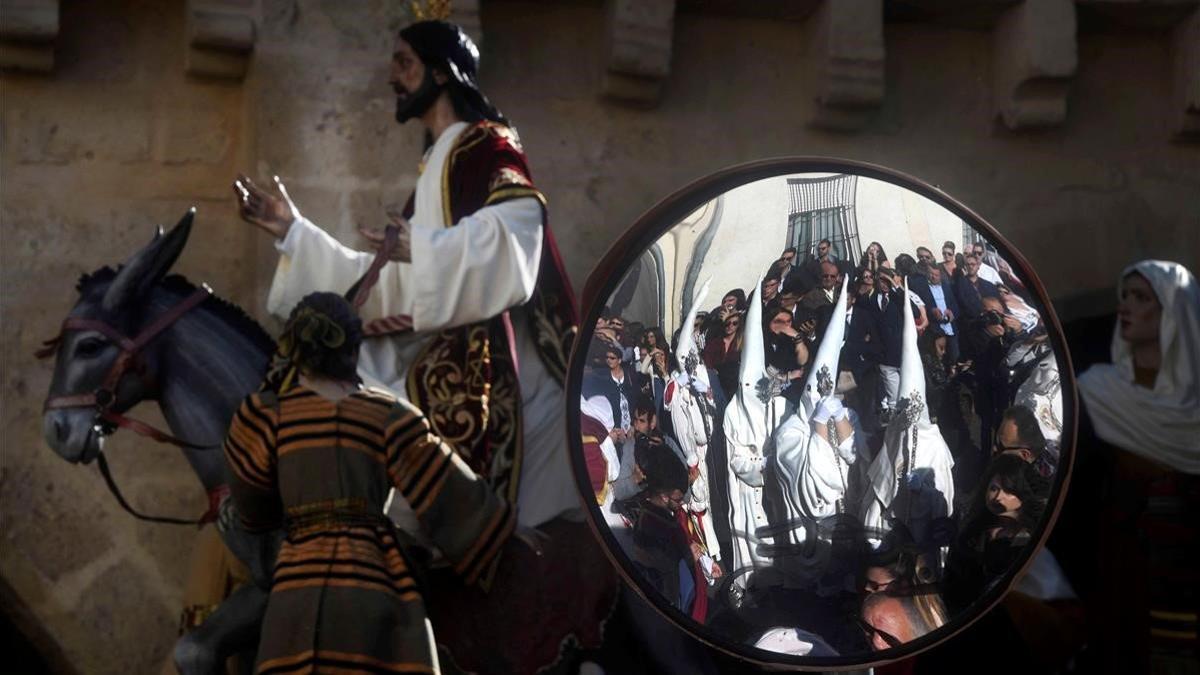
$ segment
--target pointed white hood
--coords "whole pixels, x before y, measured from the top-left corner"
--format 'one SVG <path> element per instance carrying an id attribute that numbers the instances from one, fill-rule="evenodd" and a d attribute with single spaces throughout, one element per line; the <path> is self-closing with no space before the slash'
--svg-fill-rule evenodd
<path id="1" fill-rule="evenodd" d="M 690 377 L 694 377 L 703 383 L 705 390 L 709 387 L 707 368 L 702 364 L 701 356 L 695 342 L 694 329 L 695 320 L 710 289 L 711 277 L 703 283 L 693 299 L 679 332 L 679 336 L 675 348 L 675 357 L 682 372 Z"/>
<path id="2" fill-rule="evenodd" d="M 817 402 L 825 396 L 833 393 L 837 381 L 840 355 L 844 341 L 846 324 L 847 298 L 849 275 L 844 275 L 840 294 L 835 305 L 825 332 L 805 382 L 805 388 L 801 398 L 805 416 L 811 416 Z"/>
<path id="3" fill-rule="evenodd" d="M 897 417 L 903 417 L 905 427 L 918 423 L 926 426 L 930 424 L 925 388 L 925 377 L 918 345 L 916 328 L 908 300 L 907 278 L 904 283 L 904 292 L 902 360 L 899 376 L 899 389 L 896 413 Z"/>
<path id="4" fill-rule="evenodd" d="M 763 419 L 766 411 L 767 403 L 759 399 L 758 390 L 760 383 L 766 376 L 766 368 L 762 321 L 762 303 L 759 296 L 762 279 L 761 273 L 753 287 L 755 290 L 749 298 L 748 309 L 743 322 L 743 344 L 740 356 L 738 387 L 736 394 L 737 402 L 747 414 L 748 419 Z"/>

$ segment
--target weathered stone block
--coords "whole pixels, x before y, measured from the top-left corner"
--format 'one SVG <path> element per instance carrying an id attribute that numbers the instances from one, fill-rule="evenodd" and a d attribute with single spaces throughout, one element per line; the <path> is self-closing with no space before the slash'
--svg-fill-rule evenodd
<path id="1" fill-rule="evenodd" d="M 150 159 L 150 139 L 148 114 L 136 110 L 136 103 L 131 101 L 124 107 L 103 107 L 81 112 L 62 110 L 34 112 L 26 109 L 12 110 L 6 118 L 9 151 L 13 152 L 18 162 L 24 164 L 63 164 L 84 160 L 108 160 L 122 162 L 134 162 Z"/>
<path id="2" fill-rule="evenodd" d="M 1173 60 L 1173 74 L 1172 111 L 1174 118 L 1174 132 L 1178 140 L 1200 141 L 1200 9 L 1192 13 L 1188 18 L 1173 29 L 1172 34 Z"/>
<path id="3" fill-rule="evenodd" d="M 1156 31 L 1167 30 L 1186 18 L 1200 3 L 1196 0 L 1075 0 L 1075 4 L 1081 20 L 1105 29 L 1127 30 L 1131 29 Z"/>
<path id="4" fill-rule="evenodd" d="M 843 130 L 851 130 L 862 126 L 883 101 L 885 91 L 884 68 L 886 54 L 883 39 L 883 14 L 881 0 L 826 0 L 813 18 L 815 33 L 811 58 L 815 76 L 817 110 L 811 121 L 815 126 Z"/>
<path id="5" fill-rule="evenodd" d="M 606 31 L 607 71 L 603 87 L 604 94 L 615 99 L 652 104 L 657 101 L 661 93 L 661 82 L 669 75 L 673 43 L 675 0 L 609 0 L 606 5 L 607 21 Z"/>
<path id="6" fill-rule="evenodd" d="M 176 109 L 159 118 L 159 142 L 156 154 L 158 159 L 168 165 L 192 163 L 217 164 L 226 160 L 231 146 L 231 130 L 232 124 L 226 115 L 216 110 Z"/>
<path id="7" fill-rule="evenodd" d="M 1002 15 L 994 34 L 994 100 L 997 113 L 1009 129 L 1043 128 L 1060 125 L 1066 118 L 1068 91 L 1077 66 L 1076 18 L 1073 0 L 1027 0 Z"/>
<path id="8" fill-rule="evenodd" d="M 7 0 L 0 7 L 0 67 L 9 69 L 44 72 L 52 71 L 54 63 L 54 41 L 59 32 L 59 11 L 58 0 Z"/>
<path id="9" fill-rule="evenodd" d="M 151 575 L 130 560 L 122 560 L 100 574 L 81 592 L 78 605 L 71 610 L 79 615 L 79 627 L 89 633 L 91 650 L 77 652 L 77 642 L 68 653 L 84 673 L 159 673 L 160 666 L 168 659 L 176 638 L 178 611 L 166 599 L 160 596 Z M 128 617 L 137 617 L 137 621 L 130 621 Z"/>
<path id="10" fill-rule="evenodd" d="M 39 455 L 11 462 L 7 461 L 0 468 L 0 504 L 6 516 L 3 531 L 4 547 L 17 551 L 36 568 L 42 577 L 53 584 L 88 565 L 112 547 L 109 519 L 105 516 L 100 503 L 90 492 L 91 482 L 99 479 L 94 469 L 73 466 L 60 459 L 43 443 L 27 446 L 27 451 Z M 13 419 L 10 428 L 27 424 Z M 15 448 L 7 448 L 6 453 L 15 452 Z M 34 414 L 34 419 L 40 422 L 40 415 Z M 89 523 L 88 527 L 78 527 L 83 523 Z"/>
<path id="11" fill-rule="evenodd" d="M 189 0 L 187 7 L 187 48 L 185 64 L 186 72 L 193 75 L 239 79 L 244 77 L 257 35 L 256 24 L 259 13 L 257 0 Z"/>

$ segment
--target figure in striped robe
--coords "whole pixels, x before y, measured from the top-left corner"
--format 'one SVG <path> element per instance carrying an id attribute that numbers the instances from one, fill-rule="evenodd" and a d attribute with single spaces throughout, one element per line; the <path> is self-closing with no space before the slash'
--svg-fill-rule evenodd
<path id="1" fill-rule="evenodd" d="M 516 527 L 516 511 L 498 495 L 437 435 L 417 408 L 386 393 L 357 386 L 352 379 L 357 347 L 357 318 L 335 331 L 319 310 L 316 327 L 295 326 L 309 308 L 301 307 L 293 315 L 280 346 L 296 335 L 343 335 L 349 372 L 338 378 L 312 371 L 324 361 L 295 350 L 303 375 L 298 384 L 284 393 L 263 392 L 249 396 L 235 415 L 224 448 L 230 475 L 231 495 L 247 529 L 265 530 L 284 525 L 286 535 L 278 556 L 259 646 L 258 673 L 365 672 L 439 673 L 438 658 L 421 586 L 382 507 L 393 486 L 408 500 L 420 522 L 465 584 L 474 583 L 491 564 Z M 341 303 L 349 316 L 349 307 L 334 294 L 314 294 Z M 340 395 L 329 396 L 330 387 L 341 387 Z"/>

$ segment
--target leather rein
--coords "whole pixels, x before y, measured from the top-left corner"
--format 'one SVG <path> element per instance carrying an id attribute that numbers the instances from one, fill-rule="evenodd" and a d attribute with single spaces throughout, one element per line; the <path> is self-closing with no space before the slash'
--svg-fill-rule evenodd
<path id="1" fill-rule="evenodd" d="M 113 409 L 119 384 L 131 369 L 144 379 L 145 367 L 139 354 L 149 343 L 188 312 L 198 306 L 211 296 L 211 289 L 204 285 L 142 329 L 135 338 L 130 338 L 102 320 L 73 317 L 65 318 L 58 335 L 44 342 L 43 347 L 34 354 L 39 359 L 45 359 L 55 355 L 65 333 L 86 330 L 98 332 L 121 350 L 99 387 L 89 393 L 63 396 L 48 396 L 44 403 L 43 411 L 72 408 L 94 408 L 95 422 L 102 435 L 110 435 L 117 428 L 126 428 L 161 443 L 168 443 L 184 449 L 197 450 L 210 450 L 218 446 L 205 446 L 182 440 L 147 423 L 129 417 Z M 220 501 L 229 491 L 228 486 L 220 485 L 208 491 L 209 509 L 198 519 L 185 519 L 144 515 L 133 509 L 122 495 L 111 474 L 103 451 L 99 451 L 97 458 L 101 473 L 113 495 L 125 510 L 139 519 L 161 523 L 199 525 L 215 520 Z"/>

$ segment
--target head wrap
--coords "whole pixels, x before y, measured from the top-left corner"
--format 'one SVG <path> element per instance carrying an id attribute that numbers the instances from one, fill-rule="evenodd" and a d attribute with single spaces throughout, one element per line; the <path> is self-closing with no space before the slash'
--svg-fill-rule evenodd
<path id="1" fill-rule="evenodd" d="M 1152 389 L 1134 384 L 1134 365 L 1131 345 L 1121 337 L 1119 326 L 1114 330 L 1111 349 L 1112 363 L 1093 366 L 1080 376 L 1079 385 L 1096 433 L 1101 439 L 1128 451 L 1162 463 L 1176 470 L 1200 476 L 1200 288 L 1194 275 L 1185 267 L 1177 263 L 1147 259 L 1127 267 L 1121 274 L 1122 283 L 1129 274 L 1138 273 L 1147 279 L 1162 306 L 1159 335 L 1162 361 Z"/>
<path id="2" fill-rule="evenodd" d="M 457 25 L 438 20 L 430 20 L 413 23 L 400 31 L 399 37 L 409 44 L 427 68 L 436 68 L 444 72 L 450 79 L 450 84 L 462 97 L 462 101 L 482 118 L 507 125 L 507 120 L 479 89 L 477 78 L 479 62 L 479 50 L 469 36 Z"/>
<path id="3" fill-rule="evenodd" d="M 316 292 L 304 297 L 292 311 L 277 343 L 278 354 L 285 362 L 287 370 L 279 390 L 286 391 L 297 371 L 342 380 L 356 380 L 356 355 L 362 339 L 361 322 L 345 299 L 336 293 Z"/>

